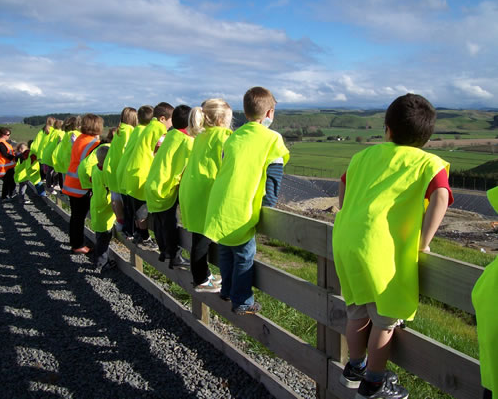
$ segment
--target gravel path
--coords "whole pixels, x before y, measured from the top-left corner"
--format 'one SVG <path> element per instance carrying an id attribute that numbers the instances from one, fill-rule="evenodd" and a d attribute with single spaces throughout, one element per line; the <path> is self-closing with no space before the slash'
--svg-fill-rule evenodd
<path id="1" fill-rule="evenodd" d="M 86 256 L 69 254 L 67 224 L 40 199 L 33 197 L 34 205 L 21 206 L 15 202 L 0 204 L 0 345 L 2 349 L 0 357 L 0 398 L 255 398 L 262 399 L 271 397 L 264 387 L 253 380 L 242 370 L 191 331 L 185 324 L 119 271 L 96 272 Z"/>

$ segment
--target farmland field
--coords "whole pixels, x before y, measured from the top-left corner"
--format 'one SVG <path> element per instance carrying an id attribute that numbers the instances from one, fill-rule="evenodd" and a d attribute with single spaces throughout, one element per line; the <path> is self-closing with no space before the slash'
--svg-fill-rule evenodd
<path id="1" fill-rule="evenodd" d="M 290 149 L 291 155 L 286 171 L 291 174 L 297 171 L 296 167 L 304 167 L 322 169 L 327 170 L 326 177 L 330 177 L 339 178 L 346 170 L 352 156 L 356 153 L 369 146 L 368 144 L 355 143 L 349 142 L 304 142 L 293 144 Z M 488 154 L 480 152 L 476 152 L 455 150 L 433 149 L 427 149 L 427 151 L 435 154 L 450 163 L 452 171 L 470 169 L 491 160 L 496 160 L 496 154 Z"/>

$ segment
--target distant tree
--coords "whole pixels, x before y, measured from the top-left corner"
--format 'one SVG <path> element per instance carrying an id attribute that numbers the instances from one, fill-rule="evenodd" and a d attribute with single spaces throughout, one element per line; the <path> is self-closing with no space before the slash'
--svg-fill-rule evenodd
<path id="1" fill-rule="evenodd" d="M 364 138 L 361 136 L 356 136 L 355 140 L 358 144 L 359 143 L 363 142 Z"/>
<path id="2" fill-rule="evenodd" d="M 345 140 L 348 141 L 352 140 L 351 139 L 351 137 L 350 136 L 346 136 Z"/>

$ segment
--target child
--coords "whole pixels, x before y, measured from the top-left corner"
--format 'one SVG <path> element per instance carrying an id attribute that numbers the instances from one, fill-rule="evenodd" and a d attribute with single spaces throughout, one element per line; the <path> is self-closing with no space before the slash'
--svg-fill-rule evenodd
<path id="1" fill-rule="evenodd" d="M 26 143 L 22 142 L 17 145 L 16 150 L 17 157 L 18 161 L 15 167 L 14 181 L 19 184 L 19 189 L 18 200 L 20 204 L 29 204 L 32 202 L 26 198 L 26 192 L 28 184 L 29 178 L 27 171 L 27 162 L 25 162 L 29 155 L 29 148 Z"/>
<path id="2" fill-rule="evenodd" d="M 85 244 L 84 227 L 85 219 L 90 207 L 90 190 L 82 188 L 78 174 L 78 168 L 81 161 L 87 157 L 100 143 L 100 136 L 103 130 L 103 119 L 99 116 L 92 114 L 87 114 L 82 118 L 81 133 L 73 144 L 71 154 L 71 161 L 64 182 L 63 193 L 69 196 L 71 213 L 70 220 L 70 229 L 69 234 L 72 253 L 77 254 L 87 254 L 92 250 Z"/>
<path id="3" fill-rule="evenodd" d="M 136 108 L 126 107 L 121 112 L 119 128 L 112 139 L 111 145 L 103 167 L 103 172 L 104 180 L 111 193 L 112 206 L 117 220 L 121 226 L 124 222 L 123 202 L 120 194 L 120 190 L 116 173 L 120 158 L 122 157 L 125 147 L 133 130 L 138 123 Z"/>
<path id="4" fill-rule="evenodd" d="M 438 157 L 419 149 L 428 141 L 434 130 L 436 111 L 426 99 L 419 95 L 407 94 L 396 99 L 386 111 L 385 120 L 386 143 L 371 146 L 352 157 L 345 180 L 341 181 L 339 203 L 342 208 L 335 219 L 333 235 L 333 247 L 334 259 L 343 295 L 347 305 L 347 321 L 346 337 L 351 357 L 341 377 L 341 383 L 349 387 L 359 387 L 356 398 L 392 398 L 401 399 L 409 397 L 406 389 L 397 384 L 397 376 L 385 369 L 389 354 L 389 345 L 394 329 L 402 319 L 413 320 L 418 304 L 418 251 L 429 251 L 429 245 L 452 199 L 448 181 L 449 164 Z M 430 201 L 424 216 L 424 203 Z M 365 356 L 368 348 L 368 364 Z"/>
<path id="5" fill-rule="evenodd" d="M 41 155 L 48 137 L 52 131 L 56 118 L 50 116 L 46 118 L 46 123 L 44 126 L 37 134 L 30 148 L 30 158 L 32 164 L 36 162 L 42 164 L 41 159 Z M 42 166 L 38 169 L 42 180 L 45 178 L 45 173 Z M 42 192 L 45 193 L 45 189 L 37 186 L 37 190 L 40 196 Z"/>
<path id="6" fill-rule="evenodd" d="M 498 359 L 497 355 L 498 341 L 498 316 L 494 299 L 498 290 L 498 256 L 492 263 L 488 265 L 481 276 L 477 281 L 472 292 L 472 302 L 475 309 L 477 322 L 477 328 L 481 374 L 481 379 L 484 389 L 483 399 L 491 399 L 498 391 Z M 487 191 L 488 200 L 498 214 L 498 187 Z"/>
<path id="7" fill-rule="evenodd" d="M 147 208 L 153 218 L 153 225 L 155 236 L 160 252 L 159 261 L 167 261 L 170 268 L 188 265 L 188 261 L 182 257 L 179 242 L 179 229 L 177 223 L 178 188 L 193 145 L 193 138 L 187 134 L 188 118 L 191 107 L 184 105 L 178 105 L 172 113 L 172 124 L 173 128 L 166 133 L 164 140 L 153 160 L 145 185 L 145 193 Z"/>
<path id="8" fill-rule="evenodd" d="M 136 232 L 135 241 L 147 248 L 154 249 L 157 247 L 150 237 L 147 226 L 147 210 L 145 200 L 145 190 L 144 188 L 154 156 L 154 149 L 160 137 L 165 134 L 172 124 L 171 119 L 172 113 L 174 108 L 168 103 L 162 102 L 155 107 L 153 113 L 154 117 L 141 134 L 135 146 L 125 169 L 123 185 L 126 194 L 132 197 L 133 207 L 133 213 L 136 217 L 138 226 Z"/>
<path id="9" fill-rule="evenodd" d="M 222 162 L 222 155 L 223 145 L 232 132 L 230 128 L 232 117 L 232 110 L 227 102 L 221 99 L 210 99 L 203 102 L 202 107 L 194 107 L 190 113 L 188 130 L 195 138 L 191 154 L 181 181 L 179 191 L 179 200 L 183 226 L 192 233 L 192 243 L 190 261 L 194 287 L 196 292 L 209 292 L 216 293 L 220 291 L 221 280 L 216 280 L 208 267 L 208 251 L 211 240 L 202 234 L 204 227 L 208 198 L 215 179 Z"/>
<path id="10" fill-rule="evenodd" d="M 226 141 L 223 150 L 223 159 L 221 167 L 211 190 L 207 207 L 206 218 L 203 234 L 219 244 L 219 263 L 222 279 L 222 287 L 220 295 L 223 299 L 231 299 L 233 312 L 239 315 L 255 313 L 261 311 L 261 305 L 255 301 L 252 291 L 253 275 L 253 259 L 256 252 L 255 233 L 262 205 L 275 205 L 280 182 L 283 172 L 283 166 L 289 158 L 289 153 L 280 134 L 268 129 L 274 117 L 276 101 L 270 91 L 262 87 L 253 87 L 244 94 L 244 112 L 248 122 L 234 132 Z"/>
<path id="11" fill-rule="evenodd" d="M 62 185 L 59 178 L 59 174 L 54 170 L 52 156 L 57 145 L 61 140 L 64 134 L 62 130 L 63 125 L 63 121 L 56 119 L 52 130 L 43 142 L 43 148 L 40 148 L 38 156 L 40 163 L 44 165 L 44 170 L 46 178 L 46 191 L 50 194 L 55 194 L 56 192 L 54 188 L 56 182 L 60 187 Z"/>
<path id="12" fill-rule="evenodd" d="M 126 145 L 122 156 L 120 159 L 116 172 L 119 188 L 118 192 L 121 193 L 123 204 L 124 220 L 122 226 L 117 225 L 117 230 L 122 229 L 123 233 L 128 237 L 133 237 L 135 230 L 135 217 L 133 209 L 133 199 L 126 192 L 123 186 L 124 176 L 127 164 L 138 140 L 145 128 L 150 122 L 153 116 L 153 107 L 149 105 L 144 105 L 139 108 L 137 114 L 139 124 L 134 128 Z"/>
<path id="13" fill-rule="evenodd" d="M 96 154 L 98 163 L 93 166 L 91 174 L 92 194 L 90 203 L 91 225 L 96 234 L 96 241 L 94 258 L 95 266 L 101 270 L 111 268 L 116 264 L 109 260 L 108 250 L 110 241 L 112 237 L 112 227 L 115 220 L 115 216 L 111 202 L 111 195 L 108 188 L 104 185 L 103 170 L 104 163 L 109 150 L 108 144 L 97 147 Z"/>
<path id="14" fill-rule="evenodd" d="M 54 170 L 59 173 L 66 174 L 69 167 L 71 156 L 71 151 L 72 145 L 76 139 L 80 135 L 81 123 L 81 116 L 72 116 L 65 119 L 63 126 L 64 134 L 61 140 L 54 150 L 52 156 L 52 161 L 54 166 Z"/>

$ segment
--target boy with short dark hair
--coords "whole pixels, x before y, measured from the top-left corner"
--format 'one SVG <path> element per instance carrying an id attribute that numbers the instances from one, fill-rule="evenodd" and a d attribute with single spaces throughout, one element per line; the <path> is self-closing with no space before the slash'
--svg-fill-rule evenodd
<path id="1" fill-rule="evenodd" d="M 397 384 L 397 375 L 385 370 L 389 354 L 389 345 L 394 329 L 402 319 L 413 320 L 418 304 L 418 251 L 429 251 L 429 244 L 441 222 L 452 197 L 448 182 L 449 164 L 438 157 L 420 149 L 428 140 L 433 132 L 436 119 L 436 111 L 426 99 L 419 95 L 407 94 L 396 99 L 389 107 L 385 116 L 386 143 L 371 146 L 353 156 L 346 174 L 341 180 L 339 201 L 341 209 L 335 219 L 333 235 L 333 247 L 334 259 L 343 295 L 346 302 L 348 319 L 346 334 L 350 355 L 350 359 L 341 377 L 341 384 L 350 387 L 358 387 L 357 399 L 368 398 L 388 398 L 403 399 L 409 397 L 406 389 Z M 368 348 L 368 364 L 365 356 Z M 426 212 L 424 206 L 429 201 Z"/>
<path id="2" fill-rule="evenodd" d="M 244 111 L 248 122 L 235 131 L 226 141 L 223 148 L 223 158 L 221 167 L 212 187 L 208 203 L 203 235 L 219 243 L 219 263 L 222 279 L 221 299 L 232 300 L 232 311 L 239 315 L 252 314 L 261 311 L 261 305 L 254 301 L 252 290 L 254 268 L 253 261 L 256 250 L 255 233 L 262 205 L 274 206 L 276 202 L 284 164 L 289 160 L 289 153 L 280 134 L 269 129 L 274 117 L 276 101 L 271 92 L 263 87 L 253 87 L 247 91 L 244 97 Z"/>
<path id="3" fill-rule="evenodd" d="M 178 105 L 172 113 L 172 122 L 173 128 L 167 132 L 153 160 L 145 185 L 145 195 L 148 210 L 153 218 L 153 226 L 156 240 L 160 250 L 159 261 L 167 261 L 169 268 L 188 265 L 188 261 L 182 257 L 179 242 L 179 229 L 177 222 L 178 190 L 182 175 L 192 150 L 194 139 L 187 133 L 188 118 L 191 108 L 186 105 Z"/>

